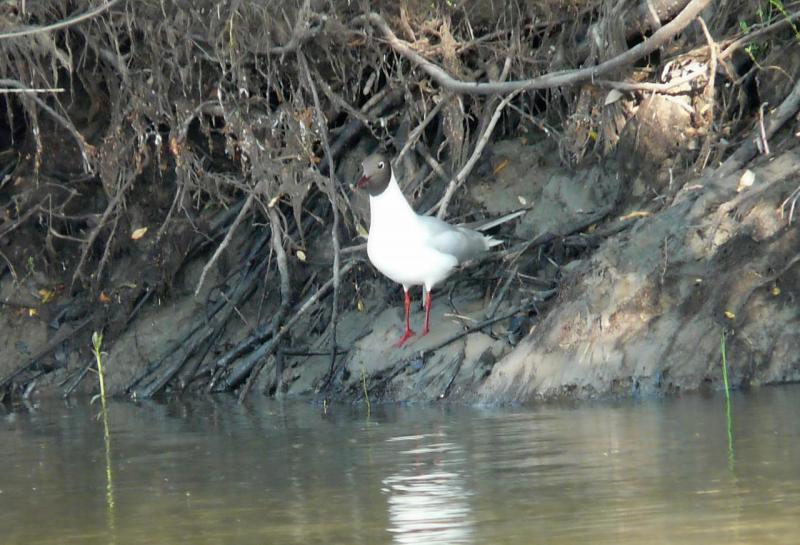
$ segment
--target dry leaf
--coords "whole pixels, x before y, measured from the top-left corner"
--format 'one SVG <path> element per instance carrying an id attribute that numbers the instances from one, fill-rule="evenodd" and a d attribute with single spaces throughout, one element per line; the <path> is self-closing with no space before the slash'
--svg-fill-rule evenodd
<path id="1" fill-rule="evenodd" d="M 169 149 L 171 153 L 174 157 L 178 157 L 181 151 L 182 146 L 174 135 L 169 142 Z"/>
<path id="2" fill-rule="evenodd" d="M 34 317 L 38 315 L 38 309 L 34 308 L 29 308 L 28 311 L 29 317 Z"/>
<path id="3" fill-rule="evenodd" d="M 110 302 L 111 300 L 109 296 L 104 292 L 101 292 L 98 298 L 99 302 L 103 303 L 105 304 Z"/>
<path id="4" fill-rule="evenodd" d="M 133 231 L 131 235 L 131 239 L 134 240 L 138 240 L 142 238 L 147 232 L 148 231 L 148 227 L 142 227 Z"/>
<path id="5" fill-rule="evenodd" d="M 357 304 L 357 308 L 359 312 L 364 312 L 365 308 L 365 306 L 362 299 L 358 299 Z"/>
<path id="6" fill-rule="evenodd" d="M 509 160 L 508 159 L 504 159 L 494 168 L 493 175 L 497 175 L 503 171 L 508 165 L 509 164 Z"/>
<path id="7" fill-rule="evenodd" d="M 45 289 L 39 289 L 37 293 L 40 297 L 42 303 L 47 303 L 51 301 L 55 296 L 55 292 L 51 290 Z"/>
<path id="8" fill-rule="evenodd" d="M 735 313 L 729 310 L 726 310 L 724 313 L 725 317 L 731 320 L 735 319 Z"/>

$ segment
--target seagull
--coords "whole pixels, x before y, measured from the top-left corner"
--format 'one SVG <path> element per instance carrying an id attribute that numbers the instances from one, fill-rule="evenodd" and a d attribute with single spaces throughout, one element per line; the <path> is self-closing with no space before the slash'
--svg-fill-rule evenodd
<path id="1" fill-rule="evenodd" d="M 415 334 L 410 325 L 410 287 L 421 284 L 424 288 L 425 321 L 422 337 L 430 332 L 431 290 L 452 274 L 459 265 L 478 256 L 503 242 L 467 227 L 449 224 L 435 217 L 416 214 L 402 193 L 387 157 L 380 153 L 374 153 L 362 160 L 362 175 L 357 183 L 357 187 L 368 192 L 370 201 L 370 222 L 367 247 L 368 256 L 372 264 L 386 277 L 402 285 L 404 290 L 405 332 L 395 346 L 400 347 Z M 526 211 L 519 211 L 482 224 L 476 229 L 488 229 L 522 215 Z"/>

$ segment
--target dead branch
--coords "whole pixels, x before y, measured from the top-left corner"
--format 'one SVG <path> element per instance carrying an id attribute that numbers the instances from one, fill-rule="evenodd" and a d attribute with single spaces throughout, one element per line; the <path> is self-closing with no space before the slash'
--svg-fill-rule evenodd
<path id="1" fill-rule="evenodd" d="M 777 31 L 789 26 L 795 21 L 800 18 L 800 12 L 796 12 L 788 17 L 780 17 L 777 21 L 757 30 L 751 30 L 741 37 L 730 43 L 719 53 L 719 60 L 726 60 L 736 51 L 752 43 L 757 39 L 769 33 Z"/>
<path id="2" fill-rule="evenodd" d="M 231 241 L 237 228 L 249 211 L 255 198 L 256 193 L 260 184 L 249 193 L 245 202 L 232 224 L 228 229 L 224 239 L 219 245 L 212 256 L 203 268 L 193 296 L 197 297 L 202 287 L 208 272 Z"/>
<path id="3" fill-rule="evenodd" d="M 68 27 L 90 19 L 106 11 L 122 0 L 109 0 L 108 2 L 88 11 L 49 25 L 34 27 L 29 27 L 13 31 L 0 33 L 0 40 L 5 39 L 28 36 L 34 34 L 53 31 Z"/>
<path id="4" fill-rule="evenodd" d="M 397 155 L 395 161 L 399 164 L 403 157 L 407 152 L 417 141 L 419 137 L 428 125 L 436 116 L 447 101 L 450 100 L 452 95 L 446 94 L 445 96 L 441 97 L 438 103 L 426 114 L 424 118 L 414 130 L 409 134 L 403 147 Z"/>
<path id="5" fill-rule="evenodd" d="M 134 177 L 129 177 L 119 188 L 114 196 L 108 204 L 97 225 L 92 231 L 87 239 L 72 277 L 71 289 L 75 284 L 82 276 L 82 270 L 94 243 L 104 227 L 112 213 L 116 213 L 116 209 L 126 192 L 133 183 Z"/>
<path id="6" fill-rule="evenodd" d="M 705 22 L 702 17 L 698 17 L 697 20 L 702 30 L 707 42 L 710 53 L 709 57 L 706 88 L 704 92 L 708 105 L 709 118 L 707 122 L 708 129 L 712 128 L 715 120 L 714 114 L 715 105 L 715 79 L 717 67 L 718 52 L 719 48 L 710 33 Z M 704 170 L 706 166 L 711 153 L 712 142 L 714 133 L 712 130 L 708 130 L 698 161 L 700 166 L 700 170 Z"/>
<path id="7" fill-rule="evenodd" d="M 92 317 L 84 319 L 74 326 L 64 326 L 39 350 L 27 359 L 12 372 L 0 380 L 0 391 L 14 380 L 19 375 L 29 370 L 40 361 L 39 360 L 55 349 L 66 340 L 76 335 L 92 322 Z"/>
<path id="8" fill-rule="evenodd" d="M 77 143 L 82 155 L 83 161 L 84 173 L 92 173 L 90 157 L 93 153 L 93 148 L 86 141 L 71 121 L 58 113 L 35 94 L 25 94 L 26 97 L 32 100 L 43 110 L 51 116 L 54 120 L 71 134 Z M 29 88 L 17 80 L 7 79 L 0 79 L 0 86 L 4 86 L 17 89 L 26 89 Z"/>
<path id="9" fill-rule="evenodd" d="M 285 249 L 283 245 L 283 231 L 279 217 L 274 207 L 267 207 L 266 209 L 272 233 L 271 242 L 272 248 L 276 256 L 276 260 L 280 281 L 280 295 L 281 299 L 280 308 L 285 309 L 290 305 L 291 297 L 290 276 L 287 257 Z M 276 314 L 283 315 L 282 310 Z"/>
<path id="10" fill-rule="evenodd" d="M 521 304 L 514 307 L 507 312 L 499 316 L 486 319 L 462 330 L 435 344 L 420 351 L 412 356 L 403 359 L 396 363 L 390 373 L 379 380 L 377 385 L 373 385 L 371 388 L 384 388 L 410 364 L 420 359 L 424 362 L 425 358 L 444 347 L 466 336 L 481 330 L 498 322 L 511 318 L 516 315 L 534 308 L 536 303 L 545 301 L 551 298 L 557 294 L 559 290 L 553 289 L 538 293 Z"/>
<path id="11" fill-rule="evenodd" d="M 318 288 L 316 292 L 306 299 L 294 313 L 290 319 L 273 335 L 271 339 L 254 352 L 255 357 L 248 358 L 240 361 L 235 364 L 223 381 L 223 390 L 230 390 L 240 383 L 252 370 L 258 359 L 266 358 L 278 348 L 279 341 L 290 331 L 303 315 L 322 299 L 331 289 L 333 285 L 333 277 Z M 341 276 L 349 272 L 360 260 L 350 260 L 338 271 Z"/>
<path id="12" fill-rule="evenodd" d="M 383 18 L 374 12 L 355 18 L 352 23 L 356 25 L 370 23 L 378 28 L 395 51 L 420 67 L 440 85 L 451 92 L 477 95 L 502 94 L 518 91 L 573 85 L 594 79 L 628 65 L 660 48 L 692 22 L 710 2 L 710 0 L 693 0 L 671 21 L 654 32 L 652 36 L 620 55 L 597 65 L 580 69 L 559 71 L 526 80 L 488 83 L 472 82 L 455 79 L 443 69 L 416 52 L 411 44 L 397 37 Z"/>
<path id="13" fill-rule="evenodd" d="M 65 92 L 65 88 L 36 88 L 14 89 L 6 89 L 0 88 L 0 94 L 32 94 L 43 93 L 41 94 L 50 93 L 60 93 Z"/>
<path id="14" fill-rule="evenodd" d="M 330 323 L 331 335 L 331 356 L 329 376 L 333 373 L 336 359 L 338 308 L 338 303 L 340 284 L 340 246 L 338 234 L 339 226 L 339 214 L 337 200 L 337 193 L 334 167 L 327 132 L 327 124 L 320 104 L 319 97 L 304 54 L 301 50 L 298 54 L 298 59 L 304 71 L 311 90 L 316 112 L 315 117 L 328 164 L 328 176 L 327 191 L 332 210 L 333 220 L 331 230 L 331 238 L 334 255 L 332 270 L 333 291 Z"/>
<path id="15" fill-rule="evenodd" d="M 755 127 L 751 134 L 727 160 L 715 171 L 714 175 L 718 180 L 729 176 L 742 167 L 758 153 L 758 142 L 761 137 L 761 131 L 759 127 Z M 800 108 L 800 78 L 795 83 L 792 91 L 768 119 L 765 130 L 765 138 L 769 140 Z M 736 185 L 736 180 L 731 180 L 730 186 Z"/>
<path id="16" fill-rule="evenodd" d="M 267 263 L 267 259 L 263 259 L 245 274 L 227 297 L 222 298 L 214 304 L 205 321 L 200 321 L 160 359 L 146 369 L 145 373 L 136 379 L 127 389 L 134 398 L 150 398 L 164 388 L 204 346 L 209 347 L 219 335 L 233 312 L 254 290 Z M 254 248 L 260 248 L 265 240 L 266 236 L 261 236 L 254 244 Z"/>
<path id="17" fill-rule="evenodd" d="M 704 75 L 704 73 L 698 71 L 665 83 L 637 82 L 626 82 L 606 80 L 594 80 L 593 84 L 600 87 L 604 87 L 626 92 L 644 92 L 665 93 L 682 86 L 686 83 L 690 82 Z"/>
<path id="18" fill-rule="evenodd" d="M 469 159 L 459 172 L 454 179 L 451 180 L 441 200 L 432 209 L 438 209 L 437 217 L 441 219 L 446 215 L 448 205 L 454 193 L 464 182 L 478 161 L 504 109 L 521 91 L 514 91 L 504 98 L 495 109 L 492 117 L 485 129 L 478 140 L 472 154 Z"/>

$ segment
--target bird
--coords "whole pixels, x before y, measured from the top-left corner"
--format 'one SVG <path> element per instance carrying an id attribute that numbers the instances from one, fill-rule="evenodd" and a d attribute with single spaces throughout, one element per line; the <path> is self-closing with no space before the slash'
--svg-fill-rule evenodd
<path id="1" fill-rule="evenodd" d="M 362 175 L 357 182 L 356 187 L 368 193 L 370 205 L 370 221 L 368 233 L 367 251 L 369 259 L 378 271 L 393 281 L 402 285 L 404 293 L 405 330 L 402 336 L 394 345 L 401 348 L 415 333 L 410 326 L 410 310 L 411 300 L 409 289 L 413 286 L 422 285 L 424 289 L 425 320 L 421 337 L 429 334 L 433 288 L 450 276 L 460 264 L 477 257 L 503 242 L 475 229 L 488 229 L 522 215 L 526 211 L 520 211 L 486 222 L 474 229 L 465 226 L 453 225 L 433 216 L 421 215 L 415 212 L 403 194 L 387 157 L 381 152 L 369 154 L 362 162 Z"/>

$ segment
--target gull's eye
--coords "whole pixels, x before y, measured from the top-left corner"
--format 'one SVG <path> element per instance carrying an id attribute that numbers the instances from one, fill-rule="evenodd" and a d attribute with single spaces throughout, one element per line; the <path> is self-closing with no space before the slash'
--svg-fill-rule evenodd
<path id="1" fill-rule="evenodd" d="M 378 167 L 379 169 L 383 169 L 384 167 L 384 161 L 383 163 L 382 161 L 378 163 Z"/>

